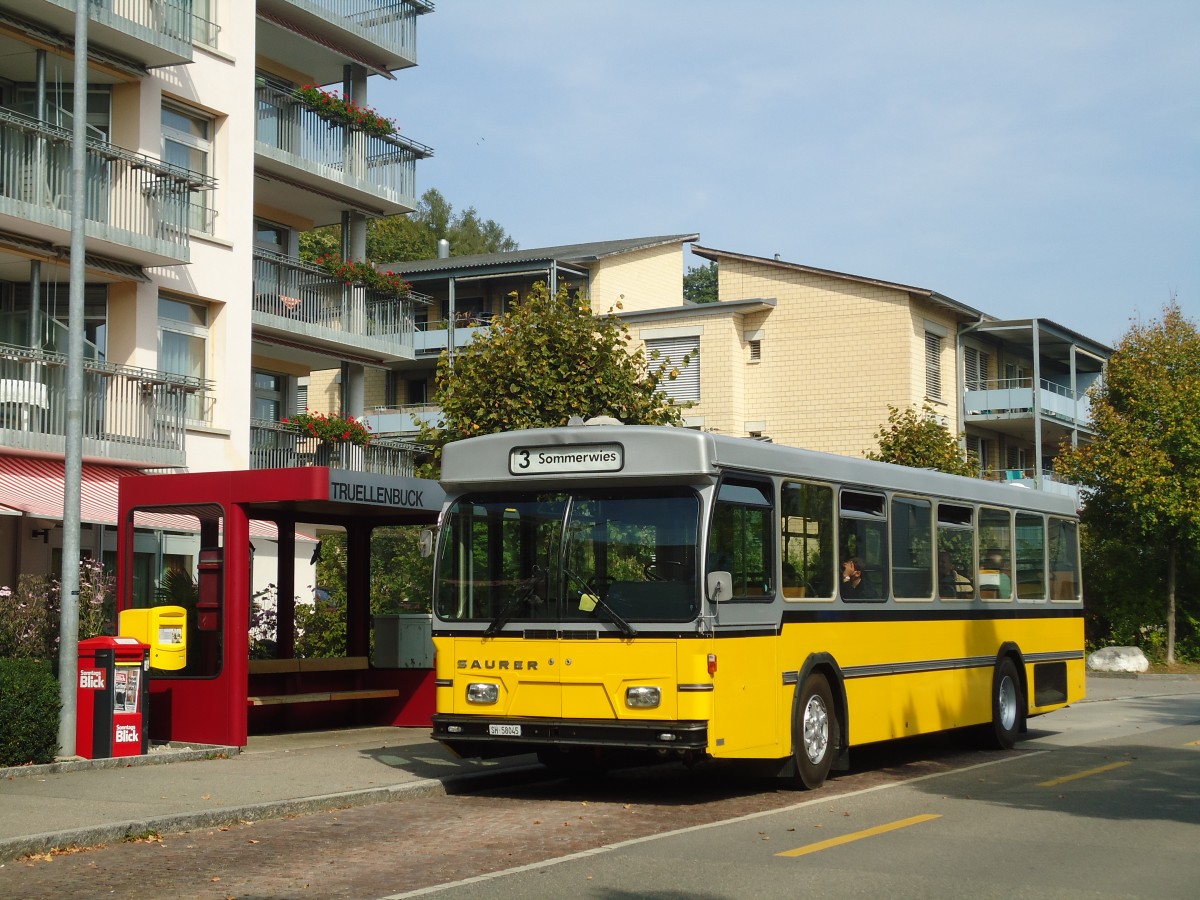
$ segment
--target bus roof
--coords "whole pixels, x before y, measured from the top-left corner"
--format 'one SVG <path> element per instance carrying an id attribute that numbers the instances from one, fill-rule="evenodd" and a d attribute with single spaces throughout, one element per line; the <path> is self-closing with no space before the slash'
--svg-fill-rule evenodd
<path id="1" fill-rule="evenodd" d="M 449 443 L 443 450 L 441 483 L 447 492 L 540 489 L 553 485 L 592 482 L 619 485 L 639 483 L 672 484 L 713 483 L 725 469 L 830 481 L 854 486 L 934 495 L 966 501 L 1023 508 L 1072 517 L 1077 512 L 1072 498 L 1008 484 L 786 446 L 668 426 L 584 425 L 496 433 Z"/>

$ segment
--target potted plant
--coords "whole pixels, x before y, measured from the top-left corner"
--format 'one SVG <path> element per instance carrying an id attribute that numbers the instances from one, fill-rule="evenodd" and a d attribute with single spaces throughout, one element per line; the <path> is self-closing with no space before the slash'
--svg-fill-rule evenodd
<path id="1" fill-rule="evenodd" d="M 327 120 L 341 122 L 368 133 L 383 137 L 389 137 L 397 133 L 398 129 L 394 120 L 384 117 L 371 108 L 359 106 L 352 100 L 344 98 L 336 92 L 327 92 L 312 84 L 308 84 L 296 91 L 297 98 L 307 107 Z"/>
<path id="2" fill-rule="evenodd" d="M 356 448 L 368 446 L 375 437 L 365 424 L 352 416 L 330 415 L 323 413 L 306 412 L 281 420 L 282 424 L 295 426 L 300 435 L 315 439 L 319 442 L 315 453 L 317 465 L 329 465 L 332 460 L 334 448 L 340 445 L 349 445 Z M 355 456 L 362 456 L 360 449 Z"/>
<path id="3" fill-rule="evenodd" d="M 336 254 L 327 253 L 319 256 L 314 261 L 316 265 L 348 285 L 362 285 L 370 289 L 396 297 L 408 297 L 412 287 L 393 271 L 380 272 L 370 262 L 359 260 L 343 261 Z"/>

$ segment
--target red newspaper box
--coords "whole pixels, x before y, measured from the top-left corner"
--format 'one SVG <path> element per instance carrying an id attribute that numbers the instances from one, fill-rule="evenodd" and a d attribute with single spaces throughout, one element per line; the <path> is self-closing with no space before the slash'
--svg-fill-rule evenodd
<path id="1" fill-rule="evenodd" d="M 77 695 L 77 755 L 92 759 L 145 754 L 149 748 L 148 701 L 149 646 L 134 638 L 101 636 L 79 641 Z"/>

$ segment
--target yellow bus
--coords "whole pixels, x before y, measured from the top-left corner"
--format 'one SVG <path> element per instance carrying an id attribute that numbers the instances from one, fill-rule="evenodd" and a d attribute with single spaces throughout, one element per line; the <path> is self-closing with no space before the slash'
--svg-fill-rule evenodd
<path id="1" fill-rule="evenodd" d="M 439 521 L 433 603 L 437 706 L 432 734 L 460 755 L 482 757 L 533 752 L 548 766 L 578 770 L 647 758 L 756 760 L 807 788 L 819 787 L 833 768 L 846 769 L 850 747 L 974 725 L 999 748 L 1011 748 L 1028 718 L 1082 700 L 1085 684 L 1078 525 L 1074 504 L 1067 498 L 1016 486 L 669 427 L 580 424 L 483 436 L 446 445 L 441 479 L 448 496 Z"/>

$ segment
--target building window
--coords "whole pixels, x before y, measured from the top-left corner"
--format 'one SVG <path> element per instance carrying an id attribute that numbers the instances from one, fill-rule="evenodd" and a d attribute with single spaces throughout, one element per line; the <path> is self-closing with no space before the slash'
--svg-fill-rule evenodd
<path id="1" fill-rule="evenodd" d="M 749 343 L 749 358 L 751 362 L 757 362 L 761 361 L 761 340 L 751 340 Z"/>
<path id="2" fill-rule="evenodd" d="M 674 379 L 666 378 L 659 382 L 658 388 L 663 394 L 679 403 L 700 401 L 700 381 L 699 336 L 692 337 L 651 339 L 646 341 L 646 352 L 648 371 L 654 372 L 666 361 L 666 371 L 678 373 Z"/>
<path id="3" fill-rule="evenodd" d="M 279 422 L 284 416 L 287 380 L 285 375 L 255 370 L 253 374 L 254 390 L 252 417 L 256 419 L 271 422 Z"/>
<path id="4" fill-rule="evenodd" d="M 967 390 L 986 390 L 989 376 L 990 360 L 989 355 L 973 347 L 967 346 L 964 351 L 965 386 Z"/>
<path id="5" fill-rule="evenodd" d="M 926 330 L 925 335 L 926 381 L 926 395 L 929 399 L 942 400 L 942 380 L 941 369 L 942 337 Z"/>
<path id="6" fill-rule="evenodd" d="M 212 175 L 212 139 L 214 124 L 212 118 L 197 111 L 164 101 L 161 112 L 161 124 L 163 136 L 163 160 L 172 165 L 206 176 Z M 209 234 L 213 233 L 215 214 L 211 208 L 211 191 L 193 194 L 189 209 L 188 224 L 193 231 Z"/>
<path id="7" fill-rule="evenodd" d="M 206 379 L 209 329 L 209 311 L 204 305 L 160 295 L 158 304 L 159 332 L 159 369 L 167 373 L 201 379 Z M 205 399 L 202 391 L 187 395 L 186 418 L 202 422 L 205 417 Z"/>

